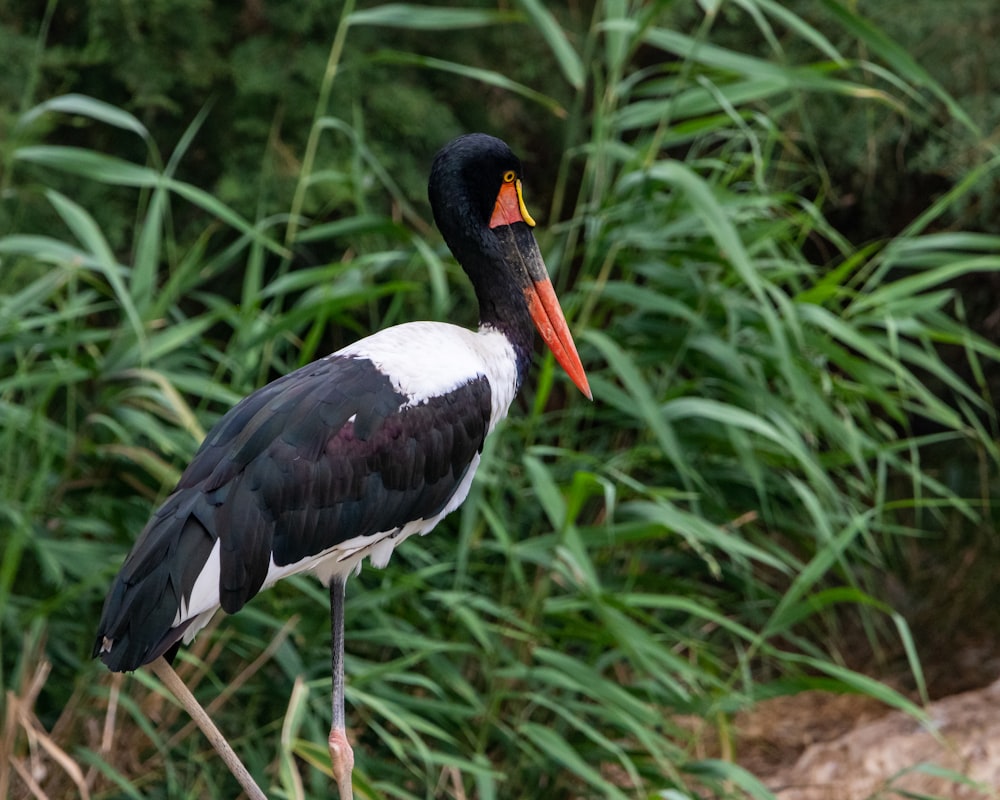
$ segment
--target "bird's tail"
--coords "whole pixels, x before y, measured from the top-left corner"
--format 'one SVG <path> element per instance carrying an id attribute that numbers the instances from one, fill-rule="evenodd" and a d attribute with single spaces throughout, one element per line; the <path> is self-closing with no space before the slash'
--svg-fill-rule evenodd
<path id="1" fill-rule="evenodd" d="M 182 594 L 190 589 L 210 556 L 215 539 L 195 515 L 177 507 L 169 499 L 146 526 L 123 565 L 105 601 L 93 651 L 113 672 L 131 671 L 165 654 L 172 655 L 184 634 L 199 617 L 195 615 L 180 620 L 178 612 L 190 600 Z"/>

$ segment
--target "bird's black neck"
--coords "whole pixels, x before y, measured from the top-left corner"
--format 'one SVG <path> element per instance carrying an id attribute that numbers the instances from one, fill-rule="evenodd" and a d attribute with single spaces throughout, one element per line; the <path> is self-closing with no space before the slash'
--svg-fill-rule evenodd
<path id="1" fill-rule="evenodd" d="M 517 386 L 519 390 L 528 371 L 534 350 L 535 328 L 527 309 L 522 289 L 515 283 L 507 265 L 495 261 L 476 247 L 476 252 L 456 253 L 471 281 L 479 306 L 479 325 L 481 330 L 494 330 L 500 332 L 508 339 L 516 357 L 517 371 Z"/>

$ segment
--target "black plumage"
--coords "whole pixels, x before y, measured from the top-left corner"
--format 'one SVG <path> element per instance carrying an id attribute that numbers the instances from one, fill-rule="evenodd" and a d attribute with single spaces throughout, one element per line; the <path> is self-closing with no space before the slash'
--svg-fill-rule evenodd
<path id="1" fill-rule="evenodd" d="M 249 395 L 226 414 L 210 432 L 173 491 L 139 536 L 105 603 L 94 652 L 113 670 L 132 670 L 167 651 L 184 633 L 188 624 L 173 625 L 217 539 L 220 543 L 219 600 L 225 612 L 235 613 L 262 588 L 271 559 L 279 568 L 318 555 L 349 539 L 387 531 L 389 535 L 410 521 L 433 518 L 442 511 L 484 443 L 491 412 L 491 390 L 485 376 L 478 376 L 431 402 L 406 405 L 408 399 L 367 359 L 333 355 L 295 371 Z"/>

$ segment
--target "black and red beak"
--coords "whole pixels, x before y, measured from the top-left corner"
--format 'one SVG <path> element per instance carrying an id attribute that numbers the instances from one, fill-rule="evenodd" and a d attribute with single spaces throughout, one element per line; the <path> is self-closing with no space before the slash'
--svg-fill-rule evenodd
<path id="1" fill-rule="evenodd" d="M 557 361 L 584 395 L 592 400 L 593 396 L 574 342 L 531 229 L 535 224 L 524 204 L 520 180 L 513 176 L 507 181 L 505 176 L 488 226 L 504 238 L 509 258 L 520 262 L 511 264 L 513 270 L 525 278 L 523 291 L 530 315 L 543 340 L 553 353 Z"/>

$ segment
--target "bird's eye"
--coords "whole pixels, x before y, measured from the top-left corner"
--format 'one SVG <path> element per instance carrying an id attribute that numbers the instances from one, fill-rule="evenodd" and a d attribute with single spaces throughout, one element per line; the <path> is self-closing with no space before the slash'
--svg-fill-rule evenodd
<path id="1" fill-rule="evenodd" d="M 504 173 L 503 178 L 504 183 L 512 183 L 516 178 L 516 174 L 514 170 L 509 170 Z"/>

